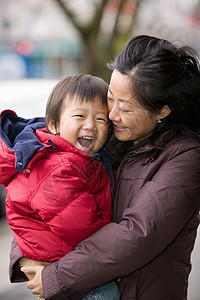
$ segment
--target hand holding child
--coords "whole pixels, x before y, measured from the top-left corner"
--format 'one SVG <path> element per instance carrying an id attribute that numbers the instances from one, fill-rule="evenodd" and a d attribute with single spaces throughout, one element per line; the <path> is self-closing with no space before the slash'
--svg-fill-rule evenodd
<path id="1" fill-rule="evenodd" d="M 37 295 L 40 297 L 43 297 L 43 293 L 42 278 L 41 274 L 43 269 L 45 265 L 50 264 L 47 262 L 45 262 L 28 259 L 24 257 L 20 259 L 19 264 L 21 268 L 21 271 L 25 273 L 25 274 L 29 280 L 26 287 L 32 290 L 32 294 Z"/>

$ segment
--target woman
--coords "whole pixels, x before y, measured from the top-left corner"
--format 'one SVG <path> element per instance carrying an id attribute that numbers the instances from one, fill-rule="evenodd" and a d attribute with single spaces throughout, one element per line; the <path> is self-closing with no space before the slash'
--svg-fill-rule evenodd
<path id="1" fill-rule="evenodd" d="M 116 171 L 116 180 L 113 207 L 114 221 L 81 243 L 74 250 L 59 261 L 44 267 L 28 267 L 29 262 L 24 257 L 20 261 L 20 266 L 25 266 L 22 270 L 26 273 L 35 272 L 37 276 L 27 284 L 33 294 L 44 295 L 45 299 L 77 299 L 87 294 L 93 289 L 117 278 L 122 300 L 132 299 L 143 300 L 182 300 L 187 298 L 188 276 L 191 268 L 190 259 L 196 235 L 200 205 L 200 139 L 199 135 L 200 105 L 200 75 L 198 59 L 194 51 L 188 48 L 174 46 L 168 41 L 148 36 L 138 36 L 129 41 L 109 67 L 112 71 L 108 94 L 109 116 L 113 123 L 115 136 L 108 145 L 113 162 L 113 166 Z M 11 281 L 18 281 L 23 279 L 18 263 L 21 256 L 14 242 L 11 257 Z"/>

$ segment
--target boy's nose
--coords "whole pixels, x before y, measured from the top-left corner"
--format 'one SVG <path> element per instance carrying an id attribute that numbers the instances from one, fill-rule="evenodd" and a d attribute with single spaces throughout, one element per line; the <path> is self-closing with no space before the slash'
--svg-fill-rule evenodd
<path id="1" fill-rule="evenodd" d="M 90 119 L 86 119 L 88 120 L 85 120 L 84 127 L 84 129 L 91 130 L 96 130 L 96 125 L 95 120 Z"/>

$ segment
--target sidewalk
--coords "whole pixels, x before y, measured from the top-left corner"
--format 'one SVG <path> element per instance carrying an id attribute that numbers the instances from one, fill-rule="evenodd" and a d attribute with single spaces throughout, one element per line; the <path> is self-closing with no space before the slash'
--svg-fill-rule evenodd
<path id="1" fill-rule="evenodd" d="M 8 273 L 9 258 L 11 241 L 12 241 L 12 233 L 9 227 L 8 226 L 5 218 L 1 218 L 0 221 L 0 243 L 1 247 L 0 264 L 1 268 L 0 269 L 1 270 L 0 275 L 0 300 L 12 300 L 10 299 L 19 300 L 33 300 L 33 299 L 37 300 L 37 297 L 31 294 L 31 292 L 27 289 L 26 284 L 27 283 L 15 283 L 17 284 L 10 283 Z"/>
<path id="2" fill-rule="evenodd" d="M 1 247 L 0 264 L 1 268 L 0 277 L 0 300 L 12 300 L 10 299 L 19 300 L 33 300 L 33 299 L 37 300 L 37 297 L 31 294 L 31 293 L 26 287 L 26 283 L 18 283 L 14 284 L 9 282 L 8 270 L 10 247 L 12 239 L 12 235 L 11 231 L 8 226 L 5 218 L 0 219 L 0 243 Z M 197 239 L 196 241 L 194 250 L 192 254 L 192 260 L 193 266 L 191 274 L 189 280 L 189 289 L 188 300 L 200 300 L 200 228 L 199 226 Z"/>

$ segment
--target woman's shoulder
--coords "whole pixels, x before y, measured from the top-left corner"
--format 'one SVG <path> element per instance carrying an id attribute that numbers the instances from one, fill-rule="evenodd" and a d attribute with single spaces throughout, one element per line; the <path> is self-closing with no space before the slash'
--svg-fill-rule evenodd
<path id="1" fill-rule="evenodd" d="M 183 149 L 187 149 L 198 148 L 200 147 L 200 135 L 196 133 L 192 132 L 182 132 L 180 133 L 175 135 L 170 139 L 168 143 L 168 147 L 171 147 L 178 146 Z"/>
<path id="2" fill-rule="evenodd" d="M 188 132 L 183 132 L 173 136 L 166 144 L 162 152 L 162 158 L 164 158 L 164 160 L 173 160 L 175 164 L 174 158 L 175 159 L 179 159 L 177 160 L 185 164 L 187 160 L 188 161 L 192 164 L 198 166 L 200 165 L 200 136 L 194 133 Z"/>

